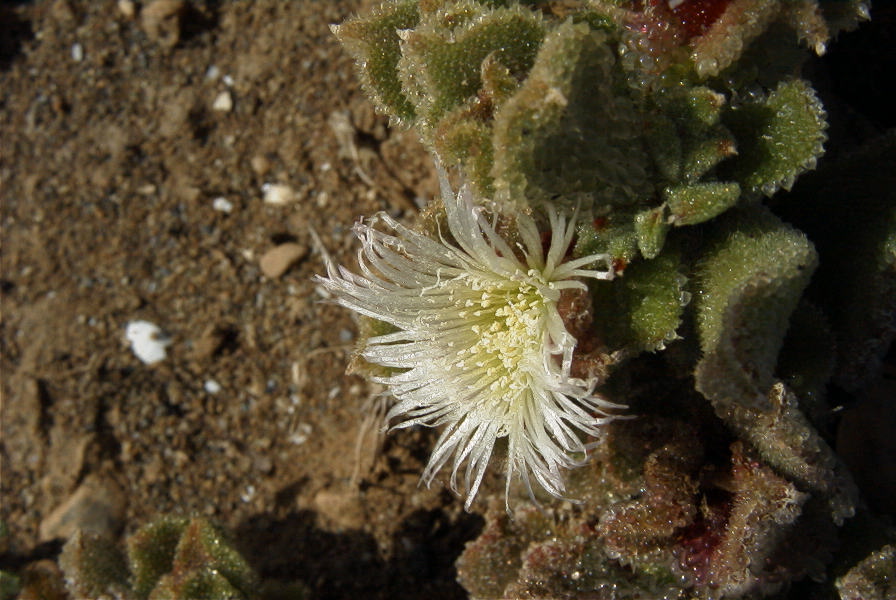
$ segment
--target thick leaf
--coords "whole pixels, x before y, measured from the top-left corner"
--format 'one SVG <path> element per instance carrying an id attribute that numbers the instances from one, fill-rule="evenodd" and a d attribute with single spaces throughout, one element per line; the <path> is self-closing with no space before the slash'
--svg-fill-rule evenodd
<path id="1" fill-rule="evenodd" d="M 702 263 L 696 285 L 696 307 L 701 346 L 704 354 L 696 370 L 698 390 L 714 401 L 742 403 L 767 408 L 766 394 L 771 384 L 778 353 L 792 313 L 817 264 L 816 252 L 805 235 L 782 222 L 765 210 L 757 207 L 725 218 L 717 230 L 718 241 L 710 247 Z"/>
<path id="2" fill-rule="evenodd" d="M 381 110 L 401 123 L 410 124 L 415 116 L 412 104 L 403 92 L 397 69 L 400 53 L 398 31 L 416 25 L 418 16 L 416 0 L 389 0 L 366 17 L 351 19 L 338 26 L 333 26 L 334 33 L 356 60 L 364 88 Z"/>
<path id="3" fill-rule="evenodd" d="M 793 80 L 782 83 L 763 100 L 746 104 L 725 114 L 725 124 L 731 129 L 737 141 L 738 157 L 729 163 L 731 168 L 725 174 L 740 182 L 745 190 L 772 196 L 779 188 L 790 189 L 798 176 L 805 171 L 815 168 L 817 160 L 822 154 L 827 125 L 823 108 L 814 91 L 806 81 Z"/>
<path id="4" fill-rule="evenodd" d="M 497 201 L 517 204 L 560 200 L 568 204 L 581 203 L 582 207 L 631 204 L 649 198 L 652 188 L 649 176 L 650 163 L 642 137 L 643 123 L 635 104 L 628 97 L 610 38 L 605 33 L 592 31 L 586 24 L 574 25 L 568 22 L 559 26 L 547 36 L 530 74 L 517 93 L 500 107 L 495 116 L 495 162 L 493 171 Z"/>

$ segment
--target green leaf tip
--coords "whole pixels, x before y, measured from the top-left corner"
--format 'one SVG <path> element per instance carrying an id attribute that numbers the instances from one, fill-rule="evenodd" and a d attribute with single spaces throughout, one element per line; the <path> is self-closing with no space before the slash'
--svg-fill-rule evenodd
<path id="1" fill-rule="evenodd" d="M 825 112 L 812 87 L 804 80 L 791 80 L 780 83 L 765 99 L 747 103 L 726 113 L 724 120 L 737 139 L 738 155 L 730 164 L 730 176 L 741 183 L 745 190 L 770 196 L 781 188 L 789 190 L 799 175 L 815 167 L 818 159 L 823 153 L 827 125 Z"/>
<path id="2" fill-rule="evenodd" d="M 713 182 L 679 186 L 664 188 L 663 196 L 671 214 L 670 220 L 675 226 L 692 225 L 705 222 L 721 214 L 736 204 L 740 196 L 740 187 L 737 183 Z"/>
<path id="3" fill-rule="evenodd" d="M 415 116 L 414 108 L 402 89 L 398 75 L 397 66 L 401 54 L 399 32 L 415 26 L 419 19 L 416 0 L 389 0 L 381 5 L 368 16 L 350 19 L 342 24 L 330 26 L 332 31 L 356 60 L 362 84 L 379 109 L 400 123 L 411 125 Z"/>

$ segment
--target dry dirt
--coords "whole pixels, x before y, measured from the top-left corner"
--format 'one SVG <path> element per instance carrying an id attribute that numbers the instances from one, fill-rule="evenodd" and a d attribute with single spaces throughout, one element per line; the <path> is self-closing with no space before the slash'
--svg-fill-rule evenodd
<path id="1" fill-rule="evenodd" d="M 0 4 L 0 186 L 2 226 L 2 513 L 9 531 L 0 548 L 0 568 L 18 569 L 30 561 L 57 556 L 62 540 L 77 525 L 124 536 L 159 513 L 204 514 L 235 532 L 238 547 L 264 578 L 304 581 L 319 598 L 463 598 L 465 594 L 455 580 L 453 561 L 482 524 L 440 486 L 418 487 L 419 476 L 433 438 L 426 430 L 388 435 L 378 450 L 375 434 L 362 435 L 374 390 L 361 378 L 344 374 L 357 328 L 347 311 L 323 302 L 312 276 L 324 271 L 323 251 L 350 265 L 356 248 L 351 226 L 361 216 L 383 210 L 407 219 L 436 189 L 430 160 L 412 133 L 389 128 L 360 92 L 352 64 L 327 27 L 372 4 L 355 0 L 194 2 L 139 2 L 50 0 Z M 137 359 L 124 339 L 125 325 L 136 318 L 155 322 L 172 337 L 167 360 L 149 367 Z M 261 259 L 269 250 L 293 242 L 293 260 L 264 275 Z M 264 203 L 264 184 L 284 184 L 292 190 L 283 205 Z"/>

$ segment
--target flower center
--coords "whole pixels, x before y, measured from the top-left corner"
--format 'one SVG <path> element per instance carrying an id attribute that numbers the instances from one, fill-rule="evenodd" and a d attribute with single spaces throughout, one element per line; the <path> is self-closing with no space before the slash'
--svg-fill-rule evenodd
<path id="1" fill-rule="evenodd" d="M 481 397 L 499 400 L 503 413 L 510 409 L 521 393 L 529 389 L 531 384 L 528 366 L 534 361 L 540 361 L 544 340 L 541 334 L 548 300 L 542 292 L 543 283 L 533 280 L 531 271 L 529 276 L 516 281 L 506 280 L 499 282 L 467 281 L 462 289 L 455 290 L 453 295 L 461 308 L 458 317 L 470 319 L 470 334 L 464 347 L 457 351 L 454 367 L 465 372 L 478 374 L 478 379 L 474 385 L 487 387 L 490 393 Z M 489 406 L 493 411 L 497 406 Z"/>

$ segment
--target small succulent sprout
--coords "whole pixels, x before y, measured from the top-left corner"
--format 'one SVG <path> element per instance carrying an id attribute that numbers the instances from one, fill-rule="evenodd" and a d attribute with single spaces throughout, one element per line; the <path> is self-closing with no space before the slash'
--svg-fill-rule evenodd
<path id="1" fill-rule="evenodd" d="M 175 552 L 181 536 L 188 522 L 186 518 L 173 516 L 164 516 L 140 528 L 128 541 L 128 556 L 133 572 L 133 587 L 140 598 L 148 597 L 160 578 L 171 569 Z"/>
<path id="2" fill-rule="evenodd" d="M 521 211 L 509 216 L 515 224 L 516 240 L 503 237 L 475 201 L 468 186 L 453 194 L 443 171 L 442 186 L 447 231 L 441 231 L 437 239 L 415 232 L 383 213 L 354 229 L 363 245 L 358 255 L 362 276 L 328 264 L 328 276 L 317 278 L 340 304 L 360 314 L 390 324 L 396 331 L 367 339 L 360 353 L 365 361 L 393 370 L 391 374 L 372 378 L 388 387 L 396 401 L 387 416 L 398 427 L 421 425 L 443 427 L 422 477 L 429 484 L 441 468 L 451 463 L 450 485 L 457 491 L 460 472 L 468 509 L 476 496 L 497 441 L 507 440 L 506 486 L 508 495 L 511 483 L 518 475 L 532 495 L 531 479 L 552 495 L 560 497 L 564 489 L 564 470 L 578 465 L 586 448 L 580 434 L 598 436 L 616 405 L 593 393 L 596 382 L 577 379 L 570 374 L 576 339 L 568 332 L 557 306 L 565 290 L 587 290 L 582 279 L 609 280 L 615 276 L 607 255 L 597 254 L 566 260 L 575 231 L 575 219 L 568 220 L 548 207 L 549 235 L 545 248 L 535 219 Z"/>
<path id="3" fill-rule="evenodd" d="M 182 600 L 195 599 L 210 600 L 223 599 L 232 600 L 257 598 L 257 576 L 246 561 L 230 544 L 223 532 L 205 519 L 163 516 L 137 530 L 127 541 L 127 556 L 111 541 L 99 535 L 77 532 L 64 546 L 60 559 L 70 592 L 78 598 L 123 598 L 129 600 Z"/>
<path id="4" fill-rule="evenodd" d="M 648 259 L 655 258 L 660 252 L 665 242 L 670 227 L 667 216 L 668 208 L 662 205 L 639 213 L 635 217 L 635 230 L 637 235 L 638 247 L 642 255 Z"/>
<path id="5" fill-rule="evenodd" d="M 167 598 L 251 598 L 258 578 L 245 559 L 232 547 L 222 531 L 203 518 L 165 517 L 143 527 L 129 539 L 128 553 L 135 579 L 135 587 L 139 595 L 153 600 Z"/>
<path id="6" fill-rule="evenodd" d="M 65 574 L 69 591 L 77 598 L 130 597 L 129 575 L 128 566 L 124 555 L 112 541 L 101 535 L 78 530 L 65 545 L 59 558 L 59 564 Z"/>

